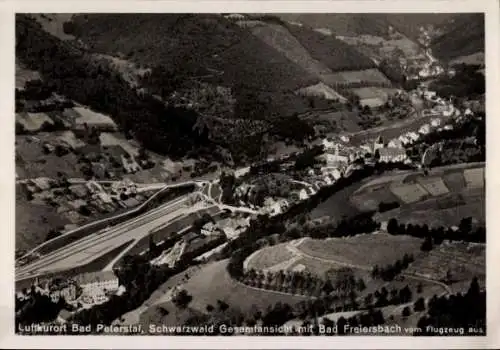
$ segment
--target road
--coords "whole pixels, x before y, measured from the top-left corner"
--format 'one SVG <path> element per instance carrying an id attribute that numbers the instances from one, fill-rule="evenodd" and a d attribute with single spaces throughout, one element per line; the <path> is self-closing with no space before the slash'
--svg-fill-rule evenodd
<path id="1" fill-rule="evenodd" d="M 188 200 L 189 196 L 184 196 L 161 206 L 138 217 L 116 226 L 102 233 L 95 233 L 61 248 L 26 265 L 21 267 L 16 270 L 16 281 L 34 277 L 52 272 L 62 271 L 87 264 L 93 260 L 132 240 L 138 241 L 148 235 L 150 231 L 157 227 L 173 221 L 194 211 L 200 210 L 200 206 L 194 206 L 190 205 Z"/>

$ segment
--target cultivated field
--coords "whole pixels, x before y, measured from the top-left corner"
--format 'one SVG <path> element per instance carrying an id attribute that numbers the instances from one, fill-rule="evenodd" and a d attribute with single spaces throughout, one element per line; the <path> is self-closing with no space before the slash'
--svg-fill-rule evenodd
<path id="1" fill-rule="evenodd" d="M 28 136 L 17 136 L 15 149 L 16 155 L 16 168 L 19 178 L 24 178 L 47 177 L 57 178 L 57 173 L 62 172 L 67 176 L 81 178 L 83 176 L 79 169 L 77 156 L 72 153 L 59 157 L 54 154 L 45 154 L 41 143 Z"/>
<path id="2" fill-rule="evenodd" d="M 362 99 L 379 98 L 384 101 L 384 102 L 388 100 L 388 97 L 393 94 L 398 90 L 394 89 L 385 88 L 371 87 L 364 87 L 362 88 L 358 88 L 350 90 L 361 98 Z"/>
<path id="3" fill-rule="evenodd" d="M 332 79 L 339 82 L 356 83 L 364 81 L 372 82 L 377 83 L 386 83 L 390 84 L 390 82 L 378 69 L 372 68 L 373 69 L 368 69 L 356 71 L 349 71 L 337 72 L 332 75 Z"/>
<path id="4" fill-rule="evenodd" d="M 479 244 L 460 242 L 449 242 L 445 241 L 442 245 L 436 247 L 427 254 L 421 256 L 408 268 L 408 272 L 421 276 L 438 280 L 446 278 L 448 271 L 451 275 L 451 279 L 457 282 L 463 281 L 470 282 L 474 276 L 484 280 L 486 272 L 486 248 L 484 244 Z"/>
<path id="5" fill-rule="evenodd" d="M 464 170 L 464 176 L 466 183 L 467 188 L 480 188 L 484 187 L 484 168 L 475 168 L 473 169 L 468 169 Z"/>
<path id="6" fill-rule="evenodd" d="M 372 188 L 366 188 L 365 190 L 357 191 L 350 199 L 351 203 L 352 203 L 358 208 L 363 211 L 377 210 L 379 203 L 383 202 L 386 203 L 399 202 L 400 200 L 394 193 L 389 190 L 389 184 L 383 184 L 381 185 L 375 186 Z"/>
<path id="7" fill-rule="evenodd" d="M 28 113 L 24 112 L 22 113 L 16 113 L 16 121 L 22 124 L 26 130 L 33 132 L 38 131 L 41 129 L 44 123 L 53 124 L 52 119 L 45 113 Z"/>
<path id="8" fill-rule="evenodd" d="M 390 190 L 404 203 L 408 204 L 409 203 L 413 203 L 421 200 L 428 195 L 428 194 L 422 186 L 418 184 L 394 184 L 390 186 Z"/>
<path id="9" fill-rule="evenodd" d="M 416 254 L 419 250 L 421 243 L 421 239 L 409 236 L 392 236 L 387 234 L 380 233 L 376 234 L 368 234 L 345 238 L 335 238 L 324 240 L 307 239 L 303 242 L 297 248 L 306 255 L 335 262 L 336 261 L 357 266 L 364 266 L 370 268 L 374 265 L 382 265 L 392 263 L 398 259 L 401 259 L 405 253 L 412 254 Z"/>
<path id="10" fill-rule="evenodd" d="M 417 179 L 418 183 L 429 193 L 433 196 L 438 196 L 443 195 L 449 193 L 449 191 L 442 179 L 443 178 L 438 177 L 434 177 L 426 178 L 421 177 Z"/>

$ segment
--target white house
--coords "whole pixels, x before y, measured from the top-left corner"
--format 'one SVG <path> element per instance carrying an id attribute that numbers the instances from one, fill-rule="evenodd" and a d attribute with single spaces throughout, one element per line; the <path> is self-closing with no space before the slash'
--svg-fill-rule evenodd
<path id="1" fill-rule="evenodd" d="M 437 127 L 441 125 L 441 119 L 437 118 L 431 120 L 431 124 L 433 127 Z"/>
<path id="2" fill-rule="evenodd" d="M 205 235 L 206 236 L 210 236 L 217 232 L 218 229 L 216 225 L 212 222 L 207 222 L 201 229 L 201 234 Z"/>
<path id="3" fill-rule="evenodd" d="M 403 162 L 406 160 L 407 156 L 406 151 L 402 148 L 384 147 L 386 148 L 383 148 L 379 149 L 380 158 L 380 162 L 386 162 L 384 163 L 395 162 Z"/>
<path id="4" fill-rule="evenodd" d="M 417 141 L 419 139 L 419 135 L 415 132 L 409 132 L 405 135 L 413 142 Z"/>
<path id="5" fill-rule="evenodd" d="M 347 143 L 351 140 L 350 139 L 348 136 L 344 135 L 343 134 L 340 138 L 343 142 Z"/>
<path id="6" fill-rule="evenodd" d="M 436 97 L 436 92 L 434 91 L 433 91 L 428 90 L 424 91 L 424 96 L 427 100 L 431 100 Z"/>
<path id="7" fill-rule="evenodd" d="M 419 133 L 422 134 L 426 134 L 430 133 L 430 126 L 429 124 L 425 124 L 419 129 Z"/>
<path id="8" fill-rule="evenodd" d="M 333 140 L 326 138 L 324 140 L 323 138 L 322 144 L 325 150 L 332 149 L 334 149 L 336 144 Z"/>
<path id="9" fill-rule="evenodd" d="M 443 113 L 442 113 L 444 117 L 450 117 L 455 111 L 455 109 L 453 105 L 449 105 L 449 108 L 443 111 Z"/>
<path id="10" fill-rule="evenodd" d="M 454 129 L 452 125 L 448 124 L 444 126 L 444 130 L 453 130 Z"/>
<path id="11" fill-rule="evenodd" d="M 299 192 L 299 199 L 301 200 L 305 200 L 305 199 L 309 198 L 309 194 L 308 196 L 306 189 L 302 188 Z"/>
<path id="12" fill-rule="evenodd" d="M 467 108 L 464 113 L 465 116 L 473 115 L 473 113 L 470 108 Z"/>
<path id="13" fill-rule="evenodd" d="M 396 138 L 394 139 L 393 139 L 388 143 L 388 147 L 393 148 L 403 148 L 403 143 L 400 139 Z"/>
<path id="14" fill-rule="evenodd" d="M 407 136 L 403 135 L 402 135 L 397 139 L 404 145 L 409 144 L 411 141 Z"/>

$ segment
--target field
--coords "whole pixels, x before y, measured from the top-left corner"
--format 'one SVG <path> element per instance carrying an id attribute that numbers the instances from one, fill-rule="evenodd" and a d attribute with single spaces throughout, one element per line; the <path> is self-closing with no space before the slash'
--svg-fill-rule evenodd
<path id="1" fill-rule="evenodd" d="M 408 272 L 417 274 L 427 278 L 438 279 L 445 278 L 449 270 L 453 280 L 457 282 L 464 281 L 470 282 L 475 275 L 480 279 L 484 280 L 486 272 L 486 248 L 484 244 L 478 244 L 459 242 L 446 242 L 435 248 L 427 254 L 417 258 L 413 264 L 408 268 Z"/>
<path id="2" fill-rule="evenodd" d="M 478 52 L 472 54 L 458 57 L 454 59 L 449 63 L 452 65 L 456 64 L 477 65 L 484 65 L 485 61 L 485 56 L 484 52 Z"/>
<path id="3" fill-rule="evenodd" d="M 57 213 L 55 209 L 46 205 L 38 205 L 30 203 L 18 196 L 16 199 L 15 217 L 16 233 L 16 243 L 15 241 L 16 250 L 28 250 L 45 241 L 48 231 L 57 227 L 62 227 L 70 222 Z"/>
<path id="4" fill-rule="evenodd" d="M 363 211 L 377 210 L 379 203 L 383 202 L 386 203 L 399 202 L 398 197 L 387 188 L 390 187 L 386 184 L 383 184 L 373 188 L 369 188 L 365 190 L 358 191 L 353 195 L 351 196 L 350 201 L 358 208 Z"/>
<path id="5" fill-rule="evenodd" d="M 46 113 L 28 113 L 24 112 L 22 113 L 16 113 L 16 121 L 22 124 L 26 130 L 32 132 L 39 131 L 42 127 L 44 123 L 54 124 L 52 120 Z"/>
<path id="6" fill-rule="evenodd" d="M 15 84 L 16 88 L 23 89 L 27 81 L 36 80 L 36 79 L 40 79 L 40 76 L 39 72 L 28 69 L 24 67 L 16 62 L 15 69 Z"/>
<path id="7" fill-rule="evenodd" d="M 268 306 L 273 305 L 278 302 L 293 304 L 305 299 L 305 298 L 269 291 L 256 290 L 241 284 L 233 280 L 227 272 L 226 268 L 228 261 L 222 260 L 205 266 L 190 278 L 183 286 L 193 298 L 190 307 L 201 312 L 205 312 L 207 304 L 216 306 L 218 300 L 222 300 L 231 306 L 236 306 L 244 312 L 248 312 L 254 305 L 261 310 L 265 310 Z"/>
<path id="8" fill-rule="evenodd" d="M 79 169 L 77 156 L 72 153 L 59 157 L 54 154 L 44 154 L 42 144 L 32 140 L 31 136 L 17 136 L 15 149 L 16 155 L 16 172 L 20 178 L 25 178 L 48 177 L 57 178 L 57 172 L 63 172 L 67 176 L 81 178 L 83 176 Z"/>
<path id="9" fill-rule="evenodd" d="M 440 177 L 424 178 L 423 179 L 422 177 L 417 180 L 420 185 L 429 193 L 433 196 L 438 196 L 443 195 L 449 193 L 448 189 L 441 178 Z"/>
<path id="10" fill-rule="evenodd" d="M 116 129 L 116 125 L 112 119 L 108 116 L 91 110 L 87 108 L 81 107 L 74 107 L 74 110 L 79 116 L 75 121 L 77 125 L 82 125 L 86 123 L 91 124 L 103 124 L 108 125 Z"/>
<path id="11" fill-rule="evenodd" d="M 399 222 L 405 223 L 420 224 L 425 223 L 431 227 L 443 226 L 447 227 L 459 224 L 461 219 L 467 217 L 471 217 L 481 222 L 485 223 L 486 210 L 484 194 L 482 193 L 477 196 L 466 196 L 466 203 L 453 207 L 443 208 L 438 199 L 435 206 L 428 204 L 427 208 L 417 209 L 410 207 L 404 208 L 400 208 L 380 214 L 376 214 L 375 220 L 386 221 L 393 217 L 397 218 Z"/>
<path id="12" fill-rule="evenodd" d="M 287 249 L 287 243 L 283 243 L 275 246 L 266 247 L 262 249 L 257 251 L 246 259 L 244 266 L 250 269 L 262 270 L 269 269 L 274 266 L 282 263 L 286 262 L 294 257 L 295 255 L 293 252 Z"/>
<path id="13" fill-rule="evenodd" d="M 385 83 L 390 84 L 390 81 L 377 69 L 372 68 L 368 69 L 354 71 L 344 71 L 335 73 L 332 75 L 332 79 L 339 82 L 352 83 L 357 83 L 365 81 L 376 83 Z"/>
<path id="14" fill-rule="evenodd" d="M 308 256 L 327 260 L 336 261 L 355 266 L 365 266 L 370 268 L 376 264 L 382 265 L 392 263 L 396 260 L 402 258 L 405 253 L 412 254 L 419 252 L 419 248 L 421 244 L 421 239 L 408 236 L 392 236 L 387 234 L 380 233 L 376 234 L 368 234 L 345 238 L 336 238 L 325 240 L 319 240 L 307 239 L 296 248 Z"/>
<path id="15" fill-rule="evenodd" d="M 374 98 L 378 98 L 384 101 L 384 104 L 388 99 L 388 97 L 396 92 L 396 89 L 383 88 L 373 87 L 365 87 L 361 88 L 358 88 L 350 90 L 355 94 L 359 96 L 361 100 L 366 99 Z"/>
<path id="16" fill-rule="evenodd" d="M 421 200 L 428 195 L 424 188 L 418 184 L 394 184 L 390 186 L 390 190 L 404 203 L 411 203 L 416 202 Z"/>
<path id="17" fill-rule="evenodd" d="M 139 148 L 132 145 L 130 141 L 126 140 L 123 136 L 117 133 L 108 133 L 104 132 L 99 135 L 100 143 L 101 141 L 101 146 L 105 147 L 110 146 L 118 146 L 122 147 L 125 151 L 131 155 L 137 156 Z"/>
<path id="18" fill-rule="evenodd" d="M 464 176 L 466 183 L 467 188 L 480 188 L 484 187 L 484 168 L 476 168 L 474 169 L 468 169 L 464 170 Z"/>

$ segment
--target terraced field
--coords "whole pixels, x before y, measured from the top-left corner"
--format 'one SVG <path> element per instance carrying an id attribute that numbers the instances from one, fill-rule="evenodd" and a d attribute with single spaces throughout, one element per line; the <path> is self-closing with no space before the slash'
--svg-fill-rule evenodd
<path id="1" fill-rule="evenodd" d="M 437 280 L 445 278 L 449 271 L 452 279 L 458 282 L 463 281 L 469 281 L 475 276 L 483 280 L 486 273 L 486 256 L 485 252 L 486 248 L 484 244 L 476 244 L 460 242 L 444 242 L 443 244 L 415 260 L 408 269 L 407 272 Z"/>
<path id="2" fill-rule="evenodd" d="M 349 71 L 337 72 L 331 77 L 340 82 L 355 83 L 363 81 L 366 81 L 378 83 L 385 83 L 390 84 L 390 82 L 385 75 L 384 75 L 377 69 L 364 69 L 366 70 L 353 71 Z"/>

